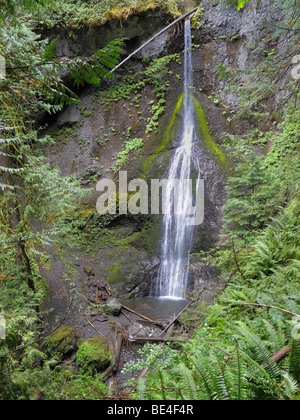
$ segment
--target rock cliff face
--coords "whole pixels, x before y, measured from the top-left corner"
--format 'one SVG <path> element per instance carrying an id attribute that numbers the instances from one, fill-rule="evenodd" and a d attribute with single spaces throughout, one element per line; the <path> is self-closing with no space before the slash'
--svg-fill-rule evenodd
<path id="1" fill-rule="evenodd" d="M 159 264 L 160 215 L 126 215 L 117 217 L 105 228 L 101 227 L 96 212 L 96 203 L 99 193 L 95 190 L 96 182 L 104 178 L 118 179 L 117 161 L 127 142 L 143 138 L 143 147 L 129 153 L 121 169 L 128 172 L 128 180 L 141 177 L 147 181 L 164 178 L 176 140 L 176 128 L 181 124 L 179 102 L 183 89 L 183 65 L 181 61 L 183 48 L 183 29 L 180 24 L 158 38 L 139 55 L 132 59 L 119 75 L 97 87 L 86 88 L 80 95 L 81 102 L 66 109 L 50 124 L 47 130 L 58 142 L 46 151 L 53 165 L 59 165 L 64 176 L 72 174 L 80 179 L 84 185 L 94 188 L 94 192 L 86 199 L 82 212 L 86 220 L 93 225 L 89 240 L 90 249 L 72 251 L 74 256 L 78 255 L 76 281 L 86 298 L 93 301 L 107 281 L 119 296 L 140 296 L 148 294 Z M 203 1 L 193 31 L 195 48 L 193 53 L 194 67 L 195 101 L 198 111 L 199 158 L 205 185 L 205 214 L 204 223 L 195 229 L 193 253 L 216 245 L 222 222 L 222 206 L 224 202 L 226 178 L 231 166 L 222 150 L 222 132 L 237 132 L 243 128 L 245 123 L 241 121 L 231 122 L 230 107 L 234 107 L 236 102 L 234 94 L 226 92 L 227 80 L 220 80 L 218 68 L 220 64 L 243 69 L 249 65 L 250 55 L 247 46 L 255 35 L 257 22 L 263 19 L 268 2 L 263 2 L 259 11 L 254 4 L 239 12 L 226 6 L 213 6 L 210 1 Z M 126 38 L 127 50 L 124 55 L 128 54 L 170 22 L 171 18 L 158 11 L 133 16 L 122 22 L 108 22 L 103 27 L 82 29 L 73 39 L 65 29 L 46 34 L 51 37 L 59 35 L 57 54 L 61 56 L 72 54 L 91 54 L 115 38 Z M 202 266 L 197 258 L 192 260 L 198 269 L 191 269 L 191 287 L 202 288 L 205 283 L 213 284 L 217 281 L 218 273 L 214 268 Z M 62 277 L 64 268 L 60 263 L 53 263 L 51 271 L 45 274 L 51 285 L 51 279 Z M 90 266 L 95 275 L 90 276 L 83 270 L 83 266 Z M 100 226 L 95 237 L 95 227 Z"/>

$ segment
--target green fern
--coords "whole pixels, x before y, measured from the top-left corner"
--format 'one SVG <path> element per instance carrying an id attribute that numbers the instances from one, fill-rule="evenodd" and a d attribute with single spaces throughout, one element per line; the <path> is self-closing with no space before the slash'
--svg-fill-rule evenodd
<path id="1" fill-rule="evenodd" d="M 191 400 L 196 400 L 198 399 L 198 395 L 197 386 L 194 378 L 194 374 L 192 370 L 190 370 L 187 366 L 182 363 L 180 363 L 178 367 L 177 371 L 181 378 L 183 384 L 184 390 L 184 395 L 186 395 L 186 399 Z"/>
<path id="2" fill-rule="evenodd" d="M 295 396 L 298 387 L 298 383 L 297 382 L 289 373 L 285 372 L 284 372 L 282 376 L 282 383 L 284 388 L 285 394 L 290 398 L 288 399 L 293 400 Z"/>
<path id="3" fill-rule="evenodd" d="M 90 57 L 82 57 L 75 59 L 69 60 L 68 66 L 70 72 L 70 76 L 75 86 L 78 87 L 82 86 L 87 83 L 93 85 L 99 85 L 101 80 L 105 77 L 111 77 L 110 71 L 117 65 L 124 47 L 124 41 L 117 39 L 110 42 L 107 46 L 100 50 Z"/>
<path id="4" fill-rule="evenodd" d="M 294 339 L 292 339 L 290 345 L 291 350 L 289 355 L 288 362 L 288 370 L 289 374 L 293 376 L 300 386 L 300 345 L 298 340 Z"/>
<path id="5" fill-rule="evenodd" d="M 253 350 L 255 356 L 262 366 L 270 376 L 270 377 L 276 381 L 279 381 L 281 374 L 280 370 L 278 366 L 271 358 L 270 353 L 263 342 L 260 337 L 251 331 L 245 324 L 241 322 L 237 322 L 239 329 L 239 333 L 241 337 L 245 339 L 248 344 L 250 345 L 250 349 Z"/>
<path id="6" fill-rule="evenodd" d="M 47 358 L 46 354 L 37 349 L 34 348 L 29 351 L 26 358 L 25 363 L 28 367 L 33 367 L 36 363 L 37 360 L 41 360 L 42 361 L 46 359 Z"/>
<path id="7" fill-rule="evenodd" d="M 286 343 L 286 338 L 283 332 L 271 325 L 269 321 L 265 319 L 262 320 L 264 326 L 264 330 L 266 333 L 269 345 L 270 350 L 273 354 L 279 351 Z"/>
<path id="8" fill-rule="evenodd" d="M 138 399 L 141 400 L 145 400 L 145 394 L 146 396 L 145 389 L 146 389 L 145 380 L 144 378 L 140 378 L 137 383 L 137 387 Z"/>
<path id="9" fill-rule="evenodd" d="M 189 358 L 192 363 L 196 369 L 197 374 L 199 378 L 199 381 L 202 385 L 201 389 L 202 391 L 202 395 L 204 399 L 213 400 L 215 394 L 213 390 L 213 385 L 211 381 L 212 378 L 207 361 L 207 359 L 203 354 L 198 351 L 195 355 L 196 356 L 190 356 Z"/>
<path id="10" fill-rule="evenodd" d="M 245 351 L 241 352 L 243 360 L 247 367 L 246 374 L 246 378 L 249 384 L 249 399 L 253 400 L 258 399 L 283 399 L 282 391 L 276 380 L 270 376 L 263 366 Z"/>

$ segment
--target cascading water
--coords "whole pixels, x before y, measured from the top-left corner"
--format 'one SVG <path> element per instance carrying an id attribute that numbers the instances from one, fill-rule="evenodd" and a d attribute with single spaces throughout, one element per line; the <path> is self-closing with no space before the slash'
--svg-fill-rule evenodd
<path id="1" fill-rule="evenodd" d="M 185 22 L 184 79 L 183 125 L 181 139 L 180 143 L 175 152 L 170 165 L 168 176 L 169 182 L 166 189 L 164 214 L 163 221 L 163 232 L 161 248 L 161 261 L 156 289 L 156 296 L 172 299 L 180 298 L 184 298 L 188 281 L 189 261 L 189 254 L 191 250 L 194 226 L 190 221 L 195 211 L 193 204 L 193 194 L 186 181 L 191 179 L 192 170 L 196 172 L 200 179 L 200 172 L 198 160 L 193 159 L 193 149 L 195 145 L 195 132 L 194 103 L 192 95 L 193 75 L 191 29 L 191 22 L 188 18 Z M 175 190 L 171 180 L 180 180 Z"/>

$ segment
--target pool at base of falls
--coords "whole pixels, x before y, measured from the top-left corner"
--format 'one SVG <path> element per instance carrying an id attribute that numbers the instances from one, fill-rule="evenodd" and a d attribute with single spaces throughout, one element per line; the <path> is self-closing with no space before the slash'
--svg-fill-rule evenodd
<path id="1" fill-rule="evenodd" d="M 156 320 L 167 320 L 175 314 L 176 316 L 186 307 L 189 302 L 187 299 L 177 298 L 165 296 L 166 297 L 141 297 L 125 299 L 120 299 L 121 303 L 131 309 L 151 319 Z"/>

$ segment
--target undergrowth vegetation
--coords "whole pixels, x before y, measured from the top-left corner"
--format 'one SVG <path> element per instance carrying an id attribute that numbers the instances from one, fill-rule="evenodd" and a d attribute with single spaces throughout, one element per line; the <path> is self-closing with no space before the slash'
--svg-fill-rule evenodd
<path id="1" fill-rule="evenodd" d="M 126 396 L 137 399 L 216 400 L 299 400 L 300 378 L 300 278 L 299 245 L 300 229 L 299 178 L 299 79 L 291 77 L 291 58 L 300 51 L 296 39 L 299 28 L 296 0 L 285 0 L 280 4 L 284 11 L 282 26 L 272 30 L 272 14 L 260 25 L 267 25 L 267 34 L 248 46 L 257 65 L 244 74 L 238 69 L 219 65 L 220 75 L 240 101 L 234 111 L 236 118 L 245 118 L 253 128 L 239 135 L 224 133 L 223 146 L 236 166 L 228 179 L 223 230 L 217 247 L 195 255 L 199 265 L 216 266 L 227 284 L 213 305 L 204 308 L 196 302 L 181 317 L 176 336 L 162 345 L 145 345 L 140 351 L 140 359 L 123 366 L 123 373 L 144 369 L 138 381 L 134 379 L 128 383 L 135 386 Z M 62 177 L 58 168 L 52 168 L 43 154 L 43 146 L 54 144 L 55 138 L 39 136 L 39 122 L 46 113 L 56 113 L 66 106 L 79 102 L 79 97 L 60 79 L 60 72 L 67 67 L 74 86 L 79 87 L 88 83 L 98 85 L 120 59 L 124 42 L 117 39 L 88 59 L 68 59 L 63 63 L 54 57 L 56 41 L 49 43 L 38 36 L 29 24 L 36 21 L 78 30 L 83 26 L 98 26 L 112 19 L 125 20 L 132 14 L 159 8 L 172 16 L 178 15 L 182 2 L 173 0 L 116 0 L 90 1 L 76 0 L 60 1 L 5 0 L 1 2 L 0 24 L 0 53 L 7 60 L 6 77 L 0 80 L 0 169 L 1 173 L 0 218 L 0 399 L 101 399 L 107 395 L 108 390 L 97 370 L 87 367 L 87 353 L 83 347 L 76 357 L 81 370 L 77 371 L 44 348 L 49 328 L 44 322 L 47 314 L 42 305 L 48 288 L 39 269 L 51 270 L 51 260 L 59 255 L 66 267 L 66 282 L 72 287 L 73 262 L 64 258 L 64 251 L 79 238 L 86 244 L 91 239 L 83 235 L 99 236 L 99 247 L 109 244 L 113 247 L 130 240 L 133 228 L 129 227 L 120 239 L 108 230 L 114 217 L 85 217 L 78 204 L 89 192 L 73 177 Z M 145 138 L 134 136 L 129 126 L 123 148 L 116 159 L 117 169 L 126 164 L 134 152 L 138 152 L 151 133 L 157 131 L 159 118 L 166 108 L 166 93 L 169 87 L 170 63 L 179 63 L 179 53 L 149 61 L 139 73 L 131 68 L 119 73 L 118 81 L 105 91 L 97 91 L 97 99 L 108 109 L 113 102 L 131 100 L 132 106 L 138 108 L 142 88 L 149 85 L 154 96 L 148 103 Z M 231 0 L 234 7 L 242 8 L 247 0 Z M 81 113 L 88 118 L 92 112 L 82 108 Z M 95 352 L 93 347 L 89 354 L 93 359 Z M 279 7 L 278 0 L 272 6 Z"/>
<path id="2" fill-rule="evenodd" d="M 147 374 L 141 377 L 138 382 L 129 382 L 136 385 L 135 398 L 143 399 L 266 400 L 299 400 L 300 358 L 299 332 L 300 322 L 300 295 L 299 228 L 300 217 L 299 184 L 299 79 L 291 77 L 291 55 L 297 53 L 296 32 L 299 27 L 295 3 L 286 0 L 282 6 L 286 13 L 281 29 L 271 30 L 272 16 L 277 4 L 272 5 L 273 11 L 263 23 L 268 29 L 268 43 L 265 38 L 257 39 L 249 48 L 253 59 L 258 61 L 258 66 L 245 71 L 220 65 L 220 77 L 227 79 L 228 89 L 238 95 L 239 103 L 235 111 L 235 118 L 243 117 L 256 127 L 241 135 L 223 134 L 223 145 L 235 165 L 234 173 L 228 178 L 226 203 L 224 207 L 224 226 L 219 245 L 215 248 L 197 255 L 199 263 L 218 267 L 222 277 L 228 280 L 227 286 L 213 305 L 203 309 L 197 304 L 181 316 L 181 327 L 183 336 L 172 339 L 166 345 L 147 345 L 141 352 L 140 361 L 125 365 L 124 372 L 146 368 Z M 280 85 L 283 93 L 281 97 L 275 97 Z M 285 35 L 290 42 L 282 45 Z M 192 332 L 193 337 L 186 342 Z"/>
<path id="3" fill-rule="evenodd" d="M 126 20 L 132 15 L 139 13 L 148 12 L 152 10 L 159 9 L 175 17 L 180 15 L 179 7 L 183 0 L 123 0 L 119 1 L 113 0 L 101 0 L 103 1 L 93 0 L 88 2 L 81 0 L 70 0 L 64 1 L 61 0 L 50 3 L 49 7 L 44 16 L 45 20 L 50 23 L 48 24 L 62 26 L 74 30 L 79 29 L 84 26 L 99 26 L 111 20 L 118 20 L 121 22 Z"/>

